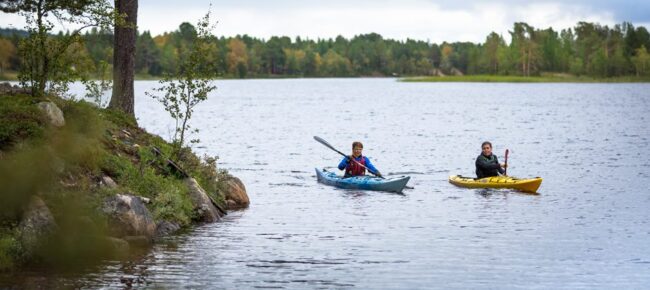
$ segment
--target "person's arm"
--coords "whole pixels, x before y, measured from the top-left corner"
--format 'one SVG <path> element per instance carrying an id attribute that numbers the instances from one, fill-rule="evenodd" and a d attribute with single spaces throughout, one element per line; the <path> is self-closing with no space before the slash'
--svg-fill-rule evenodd
<path id="1" fill-rule="evenodd" d="M 499 162 L 497 156 L 495 156 L 495 162 L 497 166 L 498 164 L 498 169 L 497 167 L 498 172 L 502 175 L 504 175 L 505 171 L 501 164 Z"/>
<path id="2" fill-rule="evenodd" d="M 374 166 L 371 162 L 370 159 L 364 156 L 365 160 L 365 165 L 369 170 L 371 174 L 374 174 L 378 176 L 381 176 L 381 174 Z"/>
<path id="3" fill-rule="evenodd" d="M 349 157 L 344 157 L 341 161 L 338 166 L 339 170 L 343 170 L 347 167 L 348 163 Z"/>

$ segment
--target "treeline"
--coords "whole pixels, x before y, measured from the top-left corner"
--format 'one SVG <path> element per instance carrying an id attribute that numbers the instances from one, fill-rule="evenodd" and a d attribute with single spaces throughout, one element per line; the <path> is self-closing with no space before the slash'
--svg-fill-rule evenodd
<path id="1" fill-rule="evenodd" d="M 272 37 L 267 40 L 248 36 L 218 37 L 211 39 L 208 59 L 215 63 L 217 72 L 224 77 L 324 77 L 471 74 L 535 76 L 545 72 L 604 77 L 650 74 L 650 57 L 647 50 L 650 46 L 650 35 L 644 26 L 635 27 L 630 22 L 611 27 L 587 22 L 579 22 L 575 27 L 557 32 L 553 28 L 537 29 L 525 23 L 515 23 L 510 33 L 510 43 L 506 42 L 503 36 L 495 33 L 489 34 L 483 43 L 459 42 L 437 44 L 414 40 L 399 41 L 385 38 L 375 33 L 360 35 L 347 39 L 341 36 L 331 39 L 310 39 L 282 37 Z M 182 52 L 188 49 L 197 32 L 195 26 L 183 22 L 175 32 L 154 36 L 147 31 L 138 34 L 136 52 L 136 73 L 142 76 L 158 77 L 168 73 L 174 74 L 178 68 Z M 75 49 L 75 57 L 88 59 L 97 69 L 112 62 L 113 32 L 92 29 L 82 36 L 84 46 Z M 16 47 L 23 34 L 15 32 L 9 36 L 6 29 L 0 39 L 0 74 L 6 70 L 18 71 L 20 64 Z"/>

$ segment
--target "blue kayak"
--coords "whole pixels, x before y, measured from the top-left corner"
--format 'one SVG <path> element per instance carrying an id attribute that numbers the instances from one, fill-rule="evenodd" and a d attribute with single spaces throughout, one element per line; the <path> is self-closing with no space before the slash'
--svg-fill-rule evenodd
<path id="1" fill-rule="evenodd" d="M 339 188 L 381 191 L 396 192 L 402 192 L 410 178 L 407 176 L 396 178 L 383 179 L 371 176 L 359 176 L 344 178 L 335 174 L 335 173 L 324 170 L 320 170 L 316 168 L 316 172 L 318 181 L 324 184 L 331 185 Z"/>

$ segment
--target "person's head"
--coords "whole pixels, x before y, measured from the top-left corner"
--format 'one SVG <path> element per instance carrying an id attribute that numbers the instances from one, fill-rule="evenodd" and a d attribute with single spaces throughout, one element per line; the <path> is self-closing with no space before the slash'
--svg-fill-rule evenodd
<path id="1" fill-rule="evenodd" d="M 481 146 L 482 150 L 482 154 L 485 156 L 489 156 L 492 155 L 492 146 L 491 142 L 487 141 L 484 141 Z"/>
<path id="2" fill-rule="evenodd" d="M 363 148 L 363 144 L 361 142 L 357 141 L 356 141 L 352 143 L 352 146 L 353 156 L 356 157 L 360 156 L 362 153 Z"/>

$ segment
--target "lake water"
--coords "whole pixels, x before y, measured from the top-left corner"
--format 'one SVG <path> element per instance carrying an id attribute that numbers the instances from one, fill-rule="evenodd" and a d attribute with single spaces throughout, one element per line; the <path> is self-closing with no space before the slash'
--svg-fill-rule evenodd
<path id="1" fill-rule="evenodd" d="M 156 288 L 407 288 L 545 288 L 647 288 L 650 283 L 650 119 L 650 84 L 501 84 L 473 83 L 403 83 L 390 79 L 289 79 L 281 80 L 217 80 L 218 90 L 197 109 L 191 124 L 200 130 L 197 152 L 219 156 L 218 165 L 244 180 L 252 203 L 249 209 L 230 213 L 223 222 L 200 226 L 187 233 L 169 238 L 149 252 L 125 262 L 111 262 L 83 274 L 47 278 L 57 285 L 94 288 L 134 286 Z M 384 175 L 410 175 L 412 189 L 399 194 L 342 190 L 316 183 L 314 167 L 336 167 L 341 157 L 312 139 L 316 134 L 346 153 L 355 139 L 364 142 L 364 152 Z M 495 153 L 502 159 L 505 148 L 510 149 L 508 174 L 520 177 L 541 177 L 545 178 L 536 196 L 509 190 L 476 190 L 459 188 L 447 183 L 449 174 L 473 175 L 475 160 L 483 140 L 493 141 Z M 154 82 L 136 82 L 136 114 L 142 127 L 168 138 L 173 124 L 160 105 L 143 94 L 158 84 Z"/>

